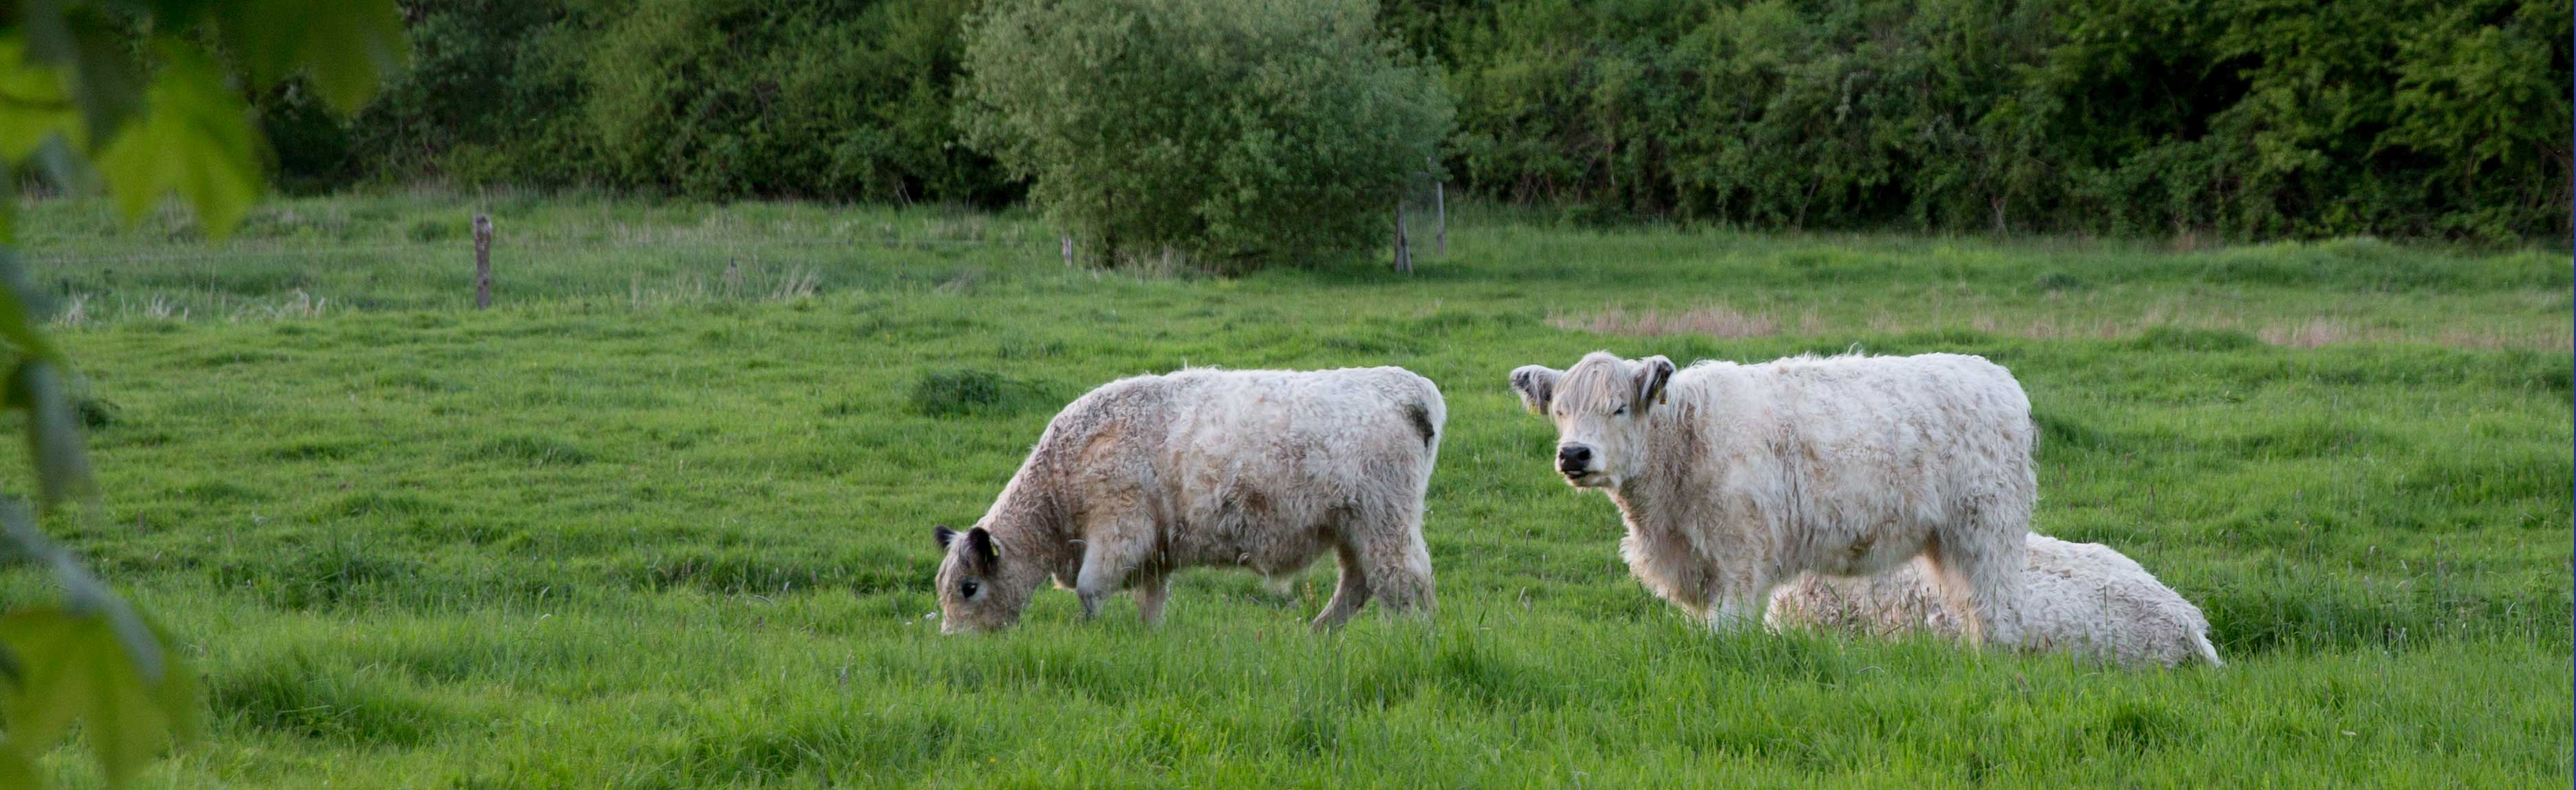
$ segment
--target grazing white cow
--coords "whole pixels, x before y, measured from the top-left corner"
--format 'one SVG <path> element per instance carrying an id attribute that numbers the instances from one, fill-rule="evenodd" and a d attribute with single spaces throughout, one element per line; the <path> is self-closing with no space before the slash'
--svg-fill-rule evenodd
<path id="1" fill-rule="evenodd" d="M 1513 371 L 1510 383 L 1528 409 L 1551 419 L 1559 430 L 1556 468 L 1575 487 L 1602 490 L 1621 507 L 1627 528 L 1620 551 L 1635 575 L 1655 593 L 1721 629 L 1753 624 L 1775 586 L 1804 572 L 1857 576 L 1881 572 L 1919 556 L 1929 558 L 1947 603 L 1966 614 L 1961 632 L 1972 643 L 2011 639 L 2008 604 L 2021 593 L 2022 543 L 2038 488 L 2030 457 L 2034 434 L 2027 397 L 2008 371 L 1979 357 L 1958 355 L 1794 357 L 1756 365 L 1704 361 L 1679 371 L 1661 355 L 1634 361 L 1595 351 L 1564 372 L 1533 364 Z"/>
<path id="2" fill-rule="evenodd" d="M 1192 566 L 1241 566 L 1274 577 L 1298 571 L 1329 550 L 1338 554 L 1341 580 L 1333 598 L 1313 623 L 1319 630 L 1342 623 L 1373 597 L 1394 611 L 1429 610 L 1436 600 L 1432 570 L 1421 530 L 1424 498 L 1445 422 L 1445 402 L 1433 382 L 1399 367 L 1305 372 L 1196 369 L 1116 380 L 1076 400 L 1057 415 L 983 518 L 963 533 L 941 526 L 933 534 L 946 554 L 936 578 L 944 632 L 997 629 L 1013 624 L 1043 580 L 1070 581 L 1089 618 L 1114 591 L 1132 588 L 1144 620 L 1159 623 L 1169 573 Z"/>
<path id="3" fill-rule="evenodd" d="M 2207 636 L 2208 623 L 2199 609 L 2127 557 L 2100 544 L 2074 543 L 2033 534 L 2027 536 L 2026 594 L 2014 608 L 2019 628 L 2018 647 L 2033 650 L 2061 650 L 2128 666 L 2154 662 L 2170 667 L 2197 661 L 2214 666 L 2223 665 Z M 1961 633 L 1960 620 L 1945 607 L 1928 565 L 1919 559 L 1878 575 L 1857 578 L 1808 575 L 1779 588 L 1771 597 L 1764 622 L 1774 630 L 1812 625 L 1889 637 L 1918 630 L 1954 638 Z"/>

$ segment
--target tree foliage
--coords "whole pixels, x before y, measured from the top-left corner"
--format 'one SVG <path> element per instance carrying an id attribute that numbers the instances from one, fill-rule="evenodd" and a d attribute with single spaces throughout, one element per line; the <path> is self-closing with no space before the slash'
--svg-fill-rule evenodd
<path id="1" fill-rule="evenodd" d="M 959 111 L 971 145 L 995 155 L 1014 175 L 1032 181 L 1030 197 L 1052 220 L 1108 262 L 1175 252 L 1203 267 L 1223 270 L 1323 259 L 1380 243 L 1391 227 L 1388 213 L 1412 176 L 1433 168 L 1435 149 L 1452 124 L 1451 102 L 1432 71 L 1399 54 L 1374 28 L 1374 8 L 1358 0 L 1003 0 L 969 22 L 965 97 Z"/>
<path id="2" fill-rule="evenodd" d="M 1575 204 L 1609 216 L 1665 216 L 1759 227 L 1894 227 L 2107 232 L 2125 235 L 2204 232 L 2239 238 L 2368 234 L 2494 238 L 2565 235 L 2569 210 L 2569 5 L 2563 0 L 2354 0 L 2289 4 L 2272 0 L 1908 1 L 1496 0 L 1447 4 L 1389 0 L 1396 26 L 1445 63 L 1462 108 L 1452 161 L 1474 190 L 1511 199 Z"/>
<path id="3" fill-rule="evenodd" d="M 0 35 L 0 156 L 8 169 L 34 169 L 65 185 L 102 184 L 130 222 L 175 194 L 194 210 L 203 229 L 221 236 L 260 194 L 263 182 L 243 95 L 301 78 L 326 107 L 347 113 L 363 105 L 404 56 L 400 19 L 390 1 L 316 2 L 309 0 L 106 0 L 15 4 Z M 63 591 L 59 604 L 18 605 L 0 619 L 0 787 L 40 786 L 36 761 L 78 721 L 109 782 L 121 785 L 173 739 L 191 733 L 198 712 L 194 679 L 164 640 L 129 606 L 37 527 L 35 516 L 15 499 L 0 499 L 0 561 L 27 562 L 47 572 Z M 46 306 L 19 259 L 0 243 L 0 369 L 7 370 L 6 405 L 24 416 L 35 504 L 45 511 L 95 493 L 67 386 L 69 362 L 38 324 Z M 14 202 L 0 202 L 0 237 L 5 233 Z"/>
<path id="4" fill-rule="evenodd" d="M 2324 3 L 2230 0 L 1379 0 L 1379 25 L 1436 66 L 1458 109 L 1441 161 L 1473 194 L 1571 208 L 1577 217 L 1673 219 L 1760 228 L 1884 228 L 2295 237 L 2358 234 L 2496 239 L 2564 237 L 2571 203 L 2568 0 L 2336 0 Z M 422 68 L 351 124 L 330 123 L 305 92 L 276 91 L 258 102 L 291 184 L 441 175 L 471 182 L 641 187 L 700 196 L 785 195 L 832 199 L 1008 201 L 1021 179 L 963 145 L 953 95 L 964 53 L 957 23 L 969 0 L 425 0 L 411 6 Z"/>
<path id="5" fill-rule="evenodd" d="M 959 27 L 971 0 L 427 0 L 409 4 L 418 65 L 359 116 L 344 122 L 317 111 L 317 102 L 292 86 L 260 96 L 261 122 L 274 140 L 287 184 L 320 189 L 367 179 L 445 178 L 466 183 L 630 188 L 711 197 L 755 195 L 896 202 L 943 200 L 1000 205 L 1018 194 L 988 159 L 956 144 L 950 102 L 962 46 Z"/>
<path id="6" fill-rule="evenodd" d="M 839 196 L 890 202 L 932 198 L 996 200 L 997 180 L 986 161 L 948 144 L 957 137 L 947 118 L 965 0 L 865 3 L 842 0 L 638 0 L 634 9 L 609 25 L 585 67 L 592 93 L 584 111 L 600 142 L 602 173 L 615 183 L 655 186 L 689 194 Z"/>

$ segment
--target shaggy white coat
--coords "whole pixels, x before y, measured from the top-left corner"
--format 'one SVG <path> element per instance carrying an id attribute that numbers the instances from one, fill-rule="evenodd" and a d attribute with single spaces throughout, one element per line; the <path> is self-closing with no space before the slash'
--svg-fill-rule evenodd
<path id="1" fill-rule="evenodd" d="M 1534 365 L 1513 371 L 1512 384 L 1530 410 L 1548 416 L 1560 430 L 1560 470 L 1578 487 L 1602 489 L 1620 506 L 1627 528 L 1620 552 L 1636 576 L 1656 594 L 1723 629 L 1755 623 L 1774 587 L 1805 572 L 1869 576 L 1922 556 L 1928 559 L 1948 603 L 1965 614 L 1962 631 L 1970 642 L 2013 639 L 2006 606 L 2021 594 L 2022 546 L 2038 488 L 2030 458 L 2035 433 L 2027 397 L 2008 371 L 1980 357 L 1959 355 L 1798 357 L 1751 365 L 1706 360 L 1678 372 L 1661 356 L 1632 362 L 1598 351 L 1564 372 Z"/>
<path id="2" fill-rule="evenodd" d="M 2160 664 L 2170 667 L 2193 662 L 2223 665 L 2207 636 L 2208 624 L 2199 609 L 2127 557 L 2100 544 L 2075 543 L 2035 534 L 2027 535 L 2026 594 L 2013 608 L 2020 629 L 2016 647 L 2032 650 L 2061 650 L 2124 665 Z M 1774 630 L 1805 626 L 1855 631 L 1882 637 L 1919 631 L 1956 638 L 1961 632 L 1959 619 L 1943 605 L 1929 566 L 1918 560 L 1874 576 L 1856 578 L 1808 575 L 1778 589 L 1771 597 L 1764 622 Z"/>
<path id="3" fill-rule="evenodd" d="M 1445 424 L 1445 403 L 1433 382 L 1399 367 L 1304 372 L 1191 369 L 1113 381 L 1078 399 L 1058 414 L 983 518 L 968 532 L 937 531 L 946 554 L 937 577 L 945 631 L 1007 627 L 1048 576 L 1076 590 L 1088 617 L 1115 591 L 1133 589 L 1144 619 L 1159 622 L 1169 574 L 1194 565 L 1245 567 L 1273 577 L 1297 572 L 1328 551 L 1339 557 L 1340 586 L 1314 624 L 1320 629 L 1341 623 L 1374 597 L 1392 610 L 1428 609 L 1435 603 L 1432 569 L 1421 530 L 1424 498 Z"/>

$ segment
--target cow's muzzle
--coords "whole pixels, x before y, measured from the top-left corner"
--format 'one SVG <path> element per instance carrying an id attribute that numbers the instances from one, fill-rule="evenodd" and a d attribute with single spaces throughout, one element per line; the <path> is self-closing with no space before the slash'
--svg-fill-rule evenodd
<path id="1" fill-rule="evenodd" d="M 1578 478 L 1591 473 L 1591 465 L 1594 455 L 1590 447 L 1579 444 L 1569 444 L 1560 446 L 1557 459 L 1557 470 L 1570 478 Z"/>

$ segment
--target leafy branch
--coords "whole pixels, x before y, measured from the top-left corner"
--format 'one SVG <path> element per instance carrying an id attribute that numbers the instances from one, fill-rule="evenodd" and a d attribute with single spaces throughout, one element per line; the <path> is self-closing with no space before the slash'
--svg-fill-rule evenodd
<path id="1" fill-rule="evenodd" d="M 59 178 L 96 175 L 129 223 L 174 194 L 191 206 L 211 235 L 224 235 L 260 196 L 264 180 L 242 90 L 263 90 L 289 77 L 306 77 L 334 109 L 353 113 L 408 58 L 398 8 L 387 0 L 61 0 L 14 3 L 12 28 L 0 28 L 0 179 L 35 162 Z M 25 563 L 43 571 L 61 591 L 60 604 L 13 608 L 0 618 L 0 787 L 41 787 L 38 758 L 58 744 L 78 720 L 108 782 L 122 785 L 173 741 L 194 736 L 199 706 L 195 678 L 161 633 L 72 553 L 44 533 L 26 503 L 0 497 L 0 562 Z M 49 513 L 68 500 L 93 504 L 98 493 L 65 382 L 73 376 L 68 358 L 40 327 L 45 299 L 8 243 L 13 237 L 15 201 L 0 200 L 0 359 L 10 359 L 4 405 L 24 415 L 37 509 Z"/>

